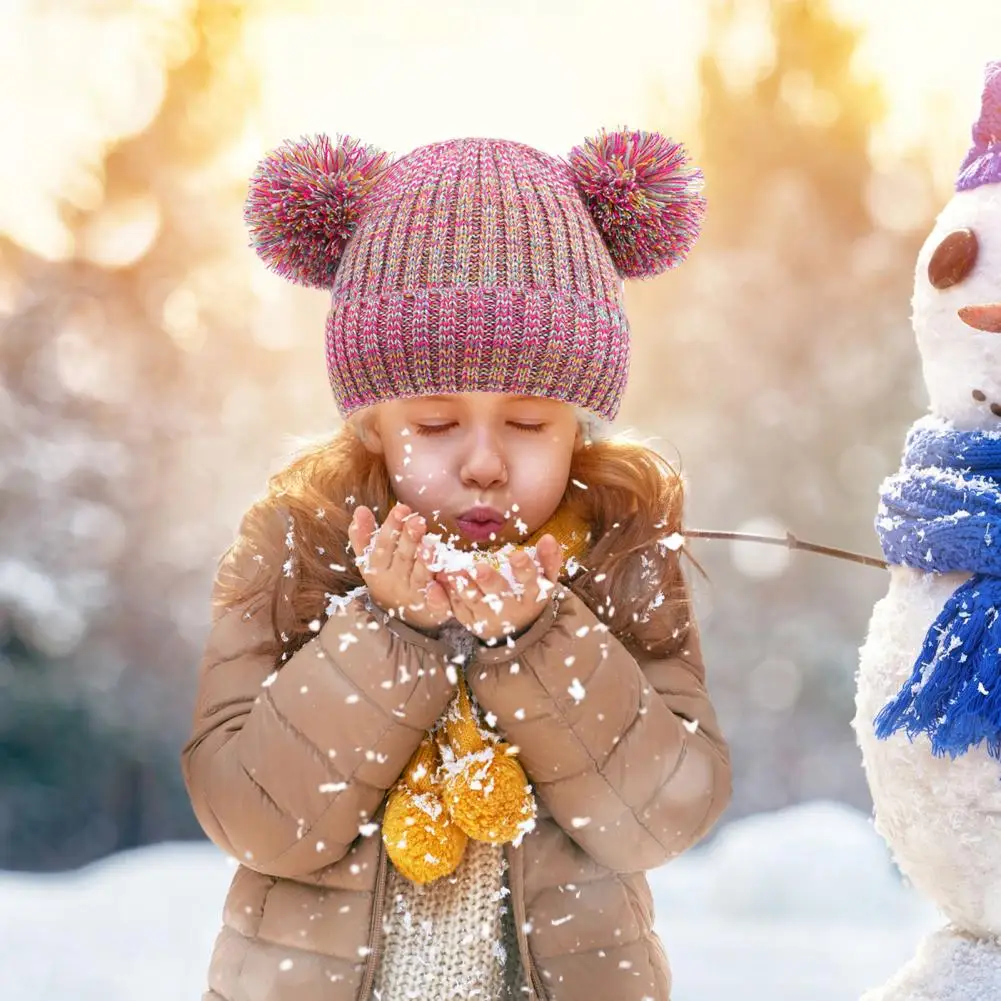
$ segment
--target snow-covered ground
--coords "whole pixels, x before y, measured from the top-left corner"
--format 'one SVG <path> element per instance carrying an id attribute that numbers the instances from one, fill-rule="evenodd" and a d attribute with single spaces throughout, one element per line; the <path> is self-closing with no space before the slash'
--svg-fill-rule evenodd
<path id="1" fill-rule="evenodd" d="M 910 957 L 920 939 L 942 921 L 901 884 L 868 818 L 839 804 L 813 803 L 728 824 L 709 851 L 697 850 L 651 875 L 661 932 L 675 973 L 675 1001 L 857 1001 L 865 989 L 881 983 Z M 206 964 L 232 867 L 211 845 L 169 844 L 118 855 L 73 874 L 43 876 L 0 873 L 0 1000 L 15 1001 L 199 1001 Z"/>

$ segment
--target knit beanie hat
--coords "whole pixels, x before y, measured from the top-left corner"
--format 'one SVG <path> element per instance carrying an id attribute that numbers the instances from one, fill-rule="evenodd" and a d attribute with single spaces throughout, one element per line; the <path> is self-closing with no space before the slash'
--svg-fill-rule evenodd
<path id="1" fill-rule="evenodd" d="M 970 190 L 981 185 L 1001 182 L 1001 61 L 991 61 L 986 67 L 980 114 L 972 129 L 972 144 L 960 169 L 956 184 L 956 191 Z"/>
<path id="2" fill-rule="evenodd" d="M 260 162 L 251 180 L 245 215 L 256 252 L 274 271 L 296 283 L 331 290 L 332 302 L 325 327 L 328 375 L 341 417 L 381 401 L 432 394 L 484 391 L 543 396 L 568 402 L 610 422 L 617 414 L 628 375 L 630 347 L 620 279 L 655 275 L 681 263 L 696 239 L 704 210 L 700 171 L 692 167 L 682 146 L 655 132 L 601 132 L 559 159 L 517 142 L 471 137 L 424 146 L 397 160 L 350 137 L 318 136 L 284 144 Z"/>

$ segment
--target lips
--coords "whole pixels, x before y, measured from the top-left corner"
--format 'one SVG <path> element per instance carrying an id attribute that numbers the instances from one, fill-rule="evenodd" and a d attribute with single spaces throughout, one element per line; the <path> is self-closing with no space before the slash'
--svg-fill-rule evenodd
<path id="1" fill-rule="evenodd" d="M 506 519 L 502 513 L 493 508 L 485 506 L 477 506 L 465 512 L 459 516 L 458 520 L 473 522 L 495 522 L 503 524 Z"/>
<path id="2" fill-rule="evenodd" d="M 498 534 L 504 526 L 506 519 L 502 513 L 490 507 L 475 507 L 458 516 L 457 521 L 458 526 L 465 536 L 474 541 L 488 541 L 490 536 Z"/>
<path id="3" fill-rule="evenodd" d="M 995 303 L 962 306 L 957 313 L 965 323 L 978 330 L 1001 333 L 1001 302 Z"/>

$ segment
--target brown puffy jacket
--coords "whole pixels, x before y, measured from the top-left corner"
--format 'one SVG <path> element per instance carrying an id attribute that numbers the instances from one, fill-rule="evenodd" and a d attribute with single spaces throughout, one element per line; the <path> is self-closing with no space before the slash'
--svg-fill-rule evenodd
<path id="1" fill-rule="evenodd" d="M 210 963 L 208 1001 L 368 1001 L 379 950 L 387 860 L 377 826 L 383 801 L 423 736 L 445 709 L 454 689 L 445 672 L 448 653 L 439 641 L 389 618 L 374 618 L 359 599 L 331 619 L 274 674 L 277 648 L 268 598 L 249 607 L 217 608 L 202 664 L 192 737 L 183 752 L 184 773 L 197 818 L 211 839 L 240 863 L 226 901 L 223 926 Z M 471 688 L 504 737 L 517 746 L 538 801 L 538 824 L 517 849 L 506 846 L 513 911 L 529 998 L 559 1001 L 667 1001 L 670 995 L 669 965 L 653 927 L 653 902 L 644 874 L 689 848 L 708 831 L 730 798 L 730 761 L 705 689 L 696 633 L 691 631 L 677 656 L 637 662 L 580 599 L 570 591 L 510 647 L 480 648 L 468 672 Z M 261 563 L 279 566 L 284 559 L 284 523 L 274 517 L 265 531 L 250 514 L 219 570 L 216 586 L 251 579 Z M 579 702 L 568 691 L 576 677 L 586 690 Z"/>

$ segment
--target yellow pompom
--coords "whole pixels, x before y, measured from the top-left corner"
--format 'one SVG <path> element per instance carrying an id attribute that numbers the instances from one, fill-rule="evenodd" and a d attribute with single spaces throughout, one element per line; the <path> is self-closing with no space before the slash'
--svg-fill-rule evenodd
<path id="1" fill-rule="evenodd" d="M 514 749 L 505 743 L 486 739 L 478 724 L 464 679 L 460 678 L 456 698 L 446 718 L 445 734 L 451 755 L 445 767 L 444 799 L 453 820 L 469 837 L 494 844 L 501 844 L 514 840 L 531 826 L 536 811 L 535 802 L 522 767 L 514 756 Z"/>
<path id="2" fill-rule="evenodd" d="M 401 874 L 416 883 L 429 883 L 453 872 L 461 861 L 468 837 L 453 821 L 446 808 L 434 779 L 439 764 L 438 749 L 434 740 L 427 736 L 412 757 L 400 780 L 389 795 L 382 822 L 382 835 L 388 856 Z"/>
<path id="3" fill-rule="evenodd" d="M 470 837 L 494 844 L 502 844 L 514 840 L 532 826 L 536 811 L 535 802 L 522 767 L 515 757 L 506 753 L 510 745 L 500 742 L 468 755 L 456 763 L 456 770 L 445 780 L 445 802 L 456 825 Z"/>

